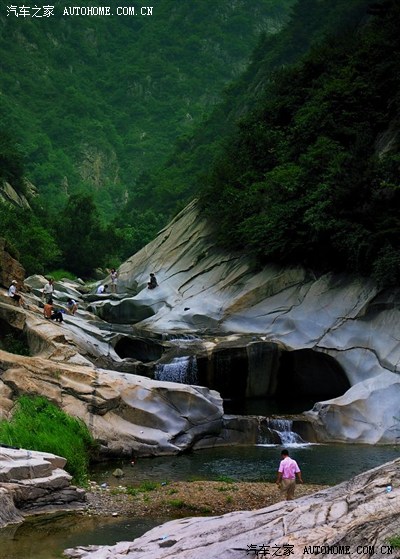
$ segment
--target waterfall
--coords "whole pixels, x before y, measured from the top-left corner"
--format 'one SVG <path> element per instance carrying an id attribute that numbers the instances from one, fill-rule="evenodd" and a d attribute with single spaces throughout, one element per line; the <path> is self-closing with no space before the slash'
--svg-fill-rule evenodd
<path id="1" fill-rule="evenodd" d="M 288 419 L 269 419 L 268 422 L 271 429 L 277 433 L 280 439 L 283 446 L 290 446 L 296 444 L 303 444 L 306 442 L 298 434 L 292 431 L 293 421 Z"/>
<path id="2" fill-rule="evenodd" d="M 197 362 L 195 357 L 191 356 L 175 357 L 171 363 L 163 364 L 158 364 L 156 367 L 154 376 L 155 380 L 174 382 L 185 384 L 198 384 L 197 371 Z"/>
<path id="3" fill-rule="evenodd" d="M 288 419 L 276 418 L 265 418 L 265 420 L 263 433 L 268 435 L 266 436 L 261 436 L 259 444 L 271 444 L 271 438 L 268 434 L 268 431 L 277 438 L 282 446 L 302 445 L 307 444 L 298 434 L 292 431 L 293 420 Z"/>

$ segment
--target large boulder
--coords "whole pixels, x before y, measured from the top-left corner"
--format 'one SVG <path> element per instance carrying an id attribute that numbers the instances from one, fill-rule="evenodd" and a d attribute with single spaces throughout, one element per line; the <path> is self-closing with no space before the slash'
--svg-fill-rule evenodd
<path id="1" fill-rule="evenodd" d="M 65 554 L 72 559 L 151 559 L 155 558 L 194 559 L 201 557 L 209 559 L 242 559 L 253 556 L 292 556 L 296 558 L 317 556 L 321 558 L 345 555 L 352 558 L 371 557 L 383 559 L 389 556 L 398 557 L 389 543 L 389 538 L 398 535 L 400 511 L 400 489 L 399 485 L 400 463 L 399 459 L 361 474 L 350 480 L 334 487 L 293 501 L 279 503 L 260 510 L 234 512 L 217 517 L 187 518 L 169 522 L 153 529 L 132 542 L 121 542 L 113 546 L 90 546 L 66 550 Z M 385 492 L 388 485 L 394 490 Z"/>
<path id="2" fill-rule="evenodd" d="M 342 397 L 323 402 L 316 403 L 313 410 L 304 414 L 317 422 L 314 425 L 318 440 L 322 442 L 351 442 L 372 444 L 381 443 L 392 443 L 400 439 L 400 419 L 398 415 L 398 403 L 400 399 L 400 380 L 398 374 L 386 372 L 356 384 L 347 391 Z"/>
<path id="3" fill-rule="evenodd" d="M 64 458 L 48 453 L 5 447 L 0 445 L 0 528 L 10 524 L 21 522 L 27 514 L 35 514 L 39 513 L 82 509 L 85 505 L 85 491 L 71 485 L 71 476 L 63 469 L 66 463 Z"/>

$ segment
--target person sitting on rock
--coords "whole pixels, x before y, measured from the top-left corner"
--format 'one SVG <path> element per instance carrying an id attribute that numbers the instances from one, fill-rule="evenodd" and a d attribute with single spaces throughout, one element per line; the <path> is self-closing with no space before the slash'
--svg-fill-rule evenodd
<path id="1" fill-rule="evenodd" d="M 78 308 L 78 303 L 77 305 L 76 301 L 71 298 L 69 298 L 66 305 L 67 307 L 67 312 L 70 314 L 74 315 L 76 312 Z"/>
<path id="2" fill-rule="evenodd" d="M 157 287 L 158 285 L 157 280 L 154 273 L 150 273 L 150 279 L 147 285 L 148 285 L 148 289 L 153 289 Z"/>
<path id="3" fill-rule="evenodd" d="M 43 314 L 46 319 L 54 320 L 57 322 L 63 322 L 63 315 L 61 311 L 59 310 L 54 309 L 53 304 L 53 300 L 49 299 L 47 303 L 44 305 L 44 309 Z"/>
<path id="4" fill-rule="evenodd" d="M 108 288 L 108 284 L 104 284 L 106 285 L 100 285 L 97 289 L 97 294 L 102 294 L 106 293 Z"/>
<path id="5" fill-rule="evenodd" d="M 23 306 L 24 305 L 24 301 L 22 297 L 18 292 L 18 284 L 16 280 L 12 280 L 12 282 L 9 288 L 8 292 L 8 296 L 14 300 L 19 306 Z"/>

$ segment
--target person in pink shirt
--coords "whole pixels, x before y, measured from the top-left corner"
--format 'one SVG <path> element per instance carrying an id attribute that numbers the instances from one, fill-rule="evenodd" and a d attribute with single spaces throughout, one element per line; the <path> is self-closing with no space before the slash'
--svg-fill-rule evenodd
<path id="1" fill-rule="evenodd" d="M 286 500 L 294 500 L 294 495 L 296 483 L 296 477 L 299 483 L 303 483 L 301 472 L 299 467 L 296 461 L 291 458 L 287 449 L 281 451 L 281 461 L 279 466 L 277 479 L 276 483 L 280 488 L 283 495 L 285 496 Z"/>

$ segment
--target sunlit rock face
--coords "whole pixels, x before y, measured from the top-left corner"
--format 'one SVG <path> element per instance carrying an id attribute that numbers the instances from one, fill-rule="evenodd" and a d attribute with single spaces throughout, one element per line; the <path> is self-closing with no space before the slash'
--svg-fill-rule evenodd
<path id="1" fill-rule="evenodd" d="M 193 202 L 184 210 L 147 246 L 124 263 L 119 270 L 119 300 L 107 300 L 92 304 L 92 310 L 104 319 L 117 322 L 130 322 L 142 331 L 209 334 L 255 334 L 289 352 L 309 350 L 327 355 L 344 371 L 350 386 L 354 387 L 361 383 L 359 390 L 365 393 L 364 383 L 369 379 L 378 379 L 384 373 L 392 373 L 393 389 L 398 385 L 398 365 L 400 361 L 400 341 L 395 334 L 400 318 L 400 291 L 380 292 L 372 281 L 344 275 L 325 274 L 318 277 L 300 267 L 283 268 L 271 265 L 256 271 L 251 260 L 244 254 L 228 254 L 216 246 L 212 229 Z M 361 406 L 358 399 L 349 399 L 346 395 L 315 409 L 312 417 L 320 427 L 321 437 L 326 425 L 330 437 L 340 441 L 365 442 L 394 442 L 399 434 L 391 426 L 393 422 L 382 417 L 371 398 L 379 384 L 378 380 Z M 367 424 L 367 429 L 349 429 L 339 419 L 345 409 L 355 417 L 359 412 Z M 159 285 L 155 290 L 146 289 L 150 272 L 155 272 Z M 323 385 L 324 379 L 313 378 L 317 384 Z M 334 412 L 339 406 L 341 414 Z M 329 427 L 325 424 L 329 416 Z"/>
<path id="2" fill-rule="evenodd" d="M 346 276 L 325 275 L 318 277 L 299 267 L 283 268 L 272 266 L 256 271 L 246 255 L 227 254 L 215 245 L 213 232 L 194 202 L 178 215 L 152 242 L 120 267 L 117 294 L 99 296 L 82 294 L 82 286 L 75 281 L 56 284 L 55 303 L 62 308 L 69 295 L 78 301 L 78 311 L 73 317 L 65 313 L 63 325 L 43 320 L 40 296 L 45 277 L 35 275 L 26 281 L 32 291 L 25 294 L 28 307 L 22 310 L 0 291 L 0 327 L 14 328 L 25 335 L 32 356 L 55 362 L 61 375 L 71 366 L 81 367 L 89 377 L 82 383 L 91 386 L 93 371 L 101 371 L 101 381 L 107 386 L 140 383 L 132 377 L 137 373 L 165 384 L 165 393 L 174 392 L 176 384 L 209 386 L 205 399 L 215 403 L 214 390 L 221 392 L 225 399 L 267 397 L 290 393 L 292 397 L 309 396 L 320 403 L 305 417 L 313 425 L 317 440 L 368 443 L 397 442 L 399 436 L 394 398 L 399 386 L 400 343 L 396 334 L 399 317 L 399 291 L 380 292 L 372 282 Z M 83 409 L 80 395 L 71 410 L 83 418 L 105 443 L 106 451 L 126 453 L 128 449 L 149 454 L 176 452 L 202 444 L 199 440 L 221 440 L 221 425 L 210 410 L 210 425 L 201 427 L 199 436 L 187 424 L 181 434 L 178 420 L 170 433 L 164 425 L 148 439 L 124 438 L 133 417 L 135 435 L 148 425 L 137 418 L 136 407 L 141 405 L 132 398 L 122 421 L 111 413 L 104 424 L 102 413 L 96 413 L 96 422 L 92 418 L 89 404 Z M 165 341 L 175 336 L 181 339 L 180 345 L 193 336 L 195 349 L 191 352 L 173 351 Z M 151 389 L 158 404 L 154 405 L 151 397 L 144 400 L 154 416 L 170 413 L 170 403 L 162 409 L 159 391 Z M 14 381 L 10 378 L 0 393 L 4 406 L 0 413 L 7 413 L 11 401 L 18 394 L 20 378 L 9 399 L 6 394 Z M 159 285 L 153 290 L 146 288 L 150 272 L 155 272 Z M 38 393 L 54 394 L 54 383 L 46 382 Z M 160 366 L 174 373 L 173 383 L 161 375 Z M 37 389 L 33 381 L 23 392 Z M 0 369 L 9 373 L 10 367 L 0 364 Z M 193 399 L 192 388 L 184 398 Z M 383 413 L 382 406 L 395 411 Z M 220 401 L 217 416 L 223 413 Z M 34 364 L 35 376 L 41 370 Z M 185 375 L 178 372 L 185 365 Z M 195 355 L 196 375 L 192 361 Z"/>
<path id="3" fill-rule="evenodd" d="M 256 556 L 255 551 L 270 554 L 290 555 L 296 558 L 307 556 L 329 557 L 342 554 L 352 558 L 372 556 L 382 559 L 387 556 L 397 556 L 394 548 L 390 549 L 389 538 L 398 533 L 398 520 L 400 513 L 400 490 L 398 482 L 400 471 L 400 459 L 361 474 L 346 482 L 323 491 L 288 502 L 282 502 L 260 510 L 235 512 L 215 517 L 178 519 L 154 528 L 133 542 L 121 542 L 114 546 L 90 546 L 66 550 L 67 557 L 78 559 L 147 559 L 159 558 L 196 559 L 203 557 L 210 559 L 242 559 L 247 556 Z M 392 491 L 386 492 L 387 485 L 393 487 Z"/>

